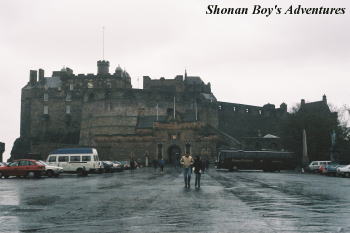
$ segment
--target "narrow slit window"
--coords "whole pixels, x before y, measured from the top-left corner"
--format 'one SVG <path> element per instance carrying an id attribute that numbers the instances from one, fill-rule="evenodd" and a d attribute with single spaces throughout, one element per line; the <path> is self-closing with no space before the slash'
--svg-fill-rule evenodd
<path id="1" fill-rule="evenodd" d="M 48 93 L 44 93 L 44 101 L 47 102 L 49 98 Z"/>
<path id="2" fill-rule="evenodd" d="M 71 107 L 72 106 L 68 105 L 66 107 L 66 114 L 71 114 Z"/>
<path id="3" fill-rule="evenodd" d="M 43 113 L 44 115 L 48 115 L 48 106 L 45 105 L 44 108 L 44 112 Z"/>

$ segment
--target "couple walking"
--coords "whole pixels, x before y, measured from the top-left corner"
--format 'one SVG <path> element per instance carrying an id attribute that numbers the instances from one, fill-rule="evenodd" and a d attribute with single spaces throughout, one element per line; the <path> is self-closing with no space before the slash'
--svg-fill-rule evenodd
<path id="1" fill-rule="evenodd" d="M 195 178 L 195 187 L 198 188 L 196 187 L 200 188 L 200 181 L 202 170 L 202 162 L 199 156 L 195 156 L 197 157 L 193 160 L 192 156 L 188 153 L 187 153 L 181 158 L 180 163 L 182 164 L 184 172 L 185 189 L 186 188 L 190 188 L 190 183 L 192 171 L 192 167 L 194 168 Z"/>

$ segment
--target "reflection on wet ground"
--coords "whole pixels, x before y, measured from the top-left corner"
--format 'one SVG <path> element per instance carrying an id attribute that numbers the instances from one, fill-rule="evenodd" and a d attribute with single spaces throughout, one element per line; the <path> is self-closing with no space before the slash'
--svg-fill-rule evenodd
<path id="1" fill-rule="evenodd" d="M 346 179 L 305 174 L 287 173 L 239 172 L 231 173 L 212 170 L 202 175 L 202 189 L 185 189 L 181 172 L 170 168 L 162 175 L 152 169 L 144 168 L 131 173 L 127 171 L 122 173 L 94 175 L 85 178 L 69 175 L 56 179 L 0 179 L 0 232 L 156 232 L 350 232 L 350 179 Z"/>

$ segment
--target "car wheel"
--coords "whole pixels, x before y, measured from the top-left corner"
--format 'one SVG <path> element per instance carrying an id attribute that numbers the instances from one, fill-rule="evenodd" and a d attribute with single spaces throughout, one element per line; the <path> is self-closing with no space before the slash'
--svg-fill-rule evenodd
<path id="1" fill-rule="evenodd" d="M 77 175 L 79 176 L 83 176 L 83 169 L 82 168 L 78 168 L 77 171 Z"/>
<path id="2" fill-rule="evenodd" d="M 8 175 L 4 175 L 4 178 L 7 179 L 10 177 Z"/>
<path id="3" fill-rule="evenodd" d="M 40 172 L 36 172 L 35 174 L 35 178 L 41 178 L 41 173 Z"/>
<path id="4" fill-rule="evenodd" d="M 52 170 L 48 170 L 47 173 L 48 178 L 49 177 L 53 177 L 54 173 Z"/>
<path id="5" fill-rule="evenodd" d="M 54 177 L 58 178 L 60 174 L 58 173 L 53 175 L 55 176 Z"/>
<path id="6" fill-rule="evenodd" d="M 80 176 L 87 176 L 88 175 L 87 171 L 81 168 L 78 168 L 77 171 L 77 175 Z"/>
<path id="7" fill-rule="evenodd" d="M 3 173 L 1 171 L 0 174 L 0 180 L 3 176 Z"/>
<path id="8" fill-rule="evenodd" d="M 32 171 L 31 171 L 27 173 L 26 177 L 31 178 L 33 178 L 35 175 L 36 174 Z"/>
<path id="9" fill-rule="evenodd" d="M 88 172 L 85 170 L 83 170 L 83 176 L 88 176 Z"/>

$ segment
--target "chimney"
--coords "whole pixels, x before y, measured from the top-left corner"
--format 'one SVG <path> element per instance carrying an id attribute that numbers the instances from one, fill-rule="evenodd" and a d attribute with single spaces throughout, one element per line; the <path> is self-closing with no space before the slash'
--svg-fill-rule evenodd
<path id="1" fill-rule="evenodd" d="M 44 70 L 43 69 L 39 69 L 39 82 L 43 82 L 42 81 L 44 78 Z"/>
<path id="2" fill-rule="evenodd" d="M 34 85 L 37 81 L 37 71 L 35 70 L 30 70 L 30 80 L 29 81 L 30 85 Z"/>

